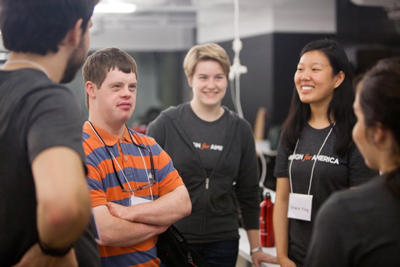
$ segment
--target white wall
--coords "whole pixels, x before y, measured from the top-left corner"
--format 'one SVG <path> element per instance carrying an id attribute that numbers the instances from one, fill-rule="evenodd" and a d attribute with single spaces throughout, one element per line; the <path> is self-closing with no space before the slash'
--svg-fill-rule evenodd
<path id="1" fill-rule="evenodd" d="M 185 50 L 194 44 L 194 32 L 191 28 L 175 27 L 177 28 L 169 27 L 141 27 L 139 25 L 136 27 L 126 29 L 122 27 L 121 28 L 109 29 L 105 32 L 91 32 L 91 39 L 90 50 L 96 50 L 102 48 L 115 46 L 121 49 L 129 51 L 174 51 Z"/>
<path id="2" fill-rule="evenodd" d="M 272 3 L 261 8 L 250 10 L 241 10 L 239 14 L 239 33 L 241 38 L 254 36 L 276 32 L 281 32 L 324 33 L 336 33 L 336 0 L 297 0 L 283 1 Z M 215 42 L 233 40 L 234 34 L 233 22 L 234 18 L 233 10 L 223 12 L 216 10 L 208 9 L 210 10 L 201 10 L 198 14 L 198 26 L 197 39 L 198 43 Z"/>

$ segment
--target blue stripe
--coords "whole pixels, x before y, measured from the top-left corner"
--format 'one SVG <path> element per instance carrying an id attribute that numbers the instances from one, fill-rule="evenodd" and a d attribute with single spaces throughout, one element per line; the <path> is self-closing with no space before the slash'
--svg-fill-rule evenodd
<path id="1" fill-rule="evenodd" d="M 140 151 L 144 157 L 149 156 L 149 154 L 147 150 L 142 148 L 140 148 L 133 144 L 129 143 L 120 143 L 121 149 L 124 155 L 141 156 Z M 141 145 L 141 146 L 146 147 L 148 146 Z"/>
<path id="2" fill-rule="evenodd" d="M 173 171 L 175 171 L 175 169 L 173 165 L 172 161 L 168 161 L 170 162 L 167 164 L 161 169 L 155 172 L 158 173 L 159 178 L 160 177 L 162 177 L 161 181 L 170 173 Z"/>
<path id="3" fill-rule="evenodd" d="M 106 192 L 108 188 L 113 187 L 121 187 L 117 179 L 120 179 L 120 181 L 127 190 L 130 187 L 127 185 L 122 171 L 117 171 L 118 177 L 115 174 L 113 170 L 108 170 L 112 172 L 109 172 L 103 177 L 101 182 L 97 180 L 92 177 L 88 176 L 87 179 L 89 186 L 89 188 L 95 190 L 100 189 Z M 124 168 L 124 172 L 128 180 L 129 181 L 144 182 L 148 182 L 147 173 L 148 171 L 150 174 L 150 169 L 146 171 L 147 170 L 132 168 Z M 107 169 L 108 167 L 106 164 L 105 166 Z M 118 169 L 118 166 L 115 167 Z"/>
<path id="4" fill-rule="evenodd" d="M 101 182 L 97 180 L 93 179 L 89 177 L 87 177 L 87 182 L 90 190 L 103 190 L 103 187 Z"/>
<path id="5" fill-rule="evenodd" d="M 87 179 L 88 185 L 90 190 L 100 190 L 104 192 L 106 191 L 104 187 L 103 188 L 103 183 L 97 180 L 93 179 L 89 177 L 87 177 Z M 118 204 L 120 205 L 129 206 L 130 204 L 130 199 L 128 196 L 127 198 L 121 199 L 113 202 Z M 105 188 L 108 189 L 108 188 L 109 187 Z M 118 186 L 119 188 L 119 185 Z"/>
<path id="6" fill-rule="evenodd" d="M 114 203 L 125 206 L 130 206 L 130 197 L 126 198 L 120 200 L 112 201 Z"/>
<path id="7" fill-rule="evenodd" d="M 139 143 L 139 145 L 146 147 L 151 150 L 152 154 L 155 155 L 159 155 L 159 154 L 162 150 L 162 149 L 156 142 L 153 137 L 148 136 L 140 133 L 138 133 L 130 129 L 130 132 L 134 135 L 136 135 L 140 137 L 140 138 L 136 139 L 137 140 L 141 141 L 141 138 L 144 138 L 152 140 L 154 140 L 154 143 L 156 144 L 152 145 L 148 144 L 146 145 L 143 143 Z"/>
<path id="8" fill-rule="evenodd" d="M 88 177 L 88 181 L 90 188 L 96 190 L 100 189 L 106 192 L 109 187 L 120 187 L 117 179 L 119 176 L 120 181 L 126 189 L 130 188 L 126 184 L 124 176 L 118 165 L 114 162 L 118 177 L 115 174 L 111 164 L 109 165 L 104 162 L 106 160 L 112 160 L 105 147 L 102 146 L 92 150 L 86 159 L 86 163 L 98 169 L 102 170 L 101 173 L 106 176 L 102 178 L 102 183 L 90 178 L 94 177 Z M 123 154 L 135 157 L 141 157 L 140 151 L 143 154 L 147 169 L 143 169 L 135 167 L 130 167 L 124 168 L 124 173 L 128 180 L 129 181 L 134 181 L 143 183 L 148 182 L 148 176 L 151 172 L 150 156 L 147 150 L 139 148 L 133 144 L 129 143 L 120 143 L 121 149 Z M 174 170 L 172 163 L 170 162 L 161 170 L 155 169 L 155 178 L 156 182 L 160 182 L 160 177 L 164 177 L 169 173 Z M 157 144 L 151 145 L 145 145 L 141 142 L 140 146 L 145 146 L 152 151 L 153 156 L 159 155 L 162 151 L 161 147 Z M 118 143 L 113 146 L 108 146 L 108 148 L 115 157 L 119 157 L 120 155 L 118 151 Z M 85 132 L 82 136 L 83 140 L 85 140 L 91 136 Z M 155 168 L 157 168 L 157 163 L 154 159 Z M 142 134 L 133 133 L 142 137 Z M 142 159 L 135 159 L 135 161 L 140 160 Z"/>
<path id="9" fill-rule="evenodd" d="M 148 182 L 148 174 L 152 173 L 151 172 L 151 166 L 150 164 L 146 164 L 148 169 L 127 168 L 124 169 L 125 175 L 126 175 L 128 180 L 130 181 L 143 182 Z"/>
<path id="10" fill-rule="evenodd" d="M 83 141 L 91 137 L 91 135 L 85 132 L 83 132 L 82 137 L 82 141 Z"/>
<path id="11" fill-rule="evenodd" d="M 118 145 L 116 144 L 113 146 L 107 146 L 108 149 L 115 158 L 116 156 L 116 158 L 120 156 L 118 148 Z M 106 152 L 109 159 L 110 157 L 107 151 Z M 104 149 L 105 150 L 106 150 L 105 146 Z"/>
<path id="12" fill-rule="evenodd" d="M 101 183 L 100 181 L 98 181 L 92 177 L 88 176 L 87 178 L 90 189 L 102 189 L 103 191 L 107 191 L 104 189 L 111 187 L 116 187 L 116 186 L 120 187 L 120 186 L 117 179 L 118 179 L 113 170 L 111 170 L 111 172 L 106 174 L 104 178 L 103 176 Z M 118 172 L 119 177 L 120 177 L 122 185 L 123 184 L 125 184 L 125 181 L 121 172 Z M 93 182 L 96 181 L 96 183 Z"/>
<path id="13" fill-rule="evenodd" d="M 124 172 L 128 180 L 129 181 L 146 182 L 148 181 L 147 177 L 147 173 L 150 173 L 151 166 L 149 162 L 146 165 L 148 169 L 142 169 L 130 167 L 124 168 Z M 111 159 L 104 147 L 100 147 L 93 150 L 86 158 L 86 164 L 91 165 L 97 168 L 99 168 L 102 161 L 111 160 Z M 104 182 L 109 186 L 119 186 L 118 182 L 113 169 L 111 169 L 106 176 Z M 114 161 L 116 171 L 121 180 L 121 183 L 126 183 L 123 175 L 117 164 L 116 165 Z M 113 150 L 112 152 L 115 157 L 115 153 L 116 154 L 120 155 L 114 151 L 118 151 L 117 147 L 108 147 Z M 133 156 L 140 156 L 140 153 L 136 150 L 138 154 Z M 108 167 L 107 163 L 103 165 Z M 130 153 L 131 156 L 134 153 Z"/>
<path id="14" fill-rule="evenodd" d="M 153 145 L 149 145 L 145 146 L 148 147 L 151 151 L 153 155 L 153 156 L 157 156 L 160 155 L 161 151 L 162 153 L 162 148 L 156 143 Z"/>
<path id="15" fill-rule="evenodd" d="M 90 165 L 96 166 L 102 161 L 109 159 L 111 158 L 104 147 L 100 147 L 95 149 L 90 148 L 91 150 L 90 154 L 87 155 L 87 161 L 86 159 L 87 164 L 92 164 Z"/>
<path id="16" fill-rule="evenodd" d="M 150 139 L 153 137 L 150 137 L 144 134 L 133 131 L 135 130 L 130 129 L 129 130 L 132 135 L 136 135 L 140 137 L 140 138 L 145 137 L 146 138 L 150 138 Z"/>
<path id="17" fill-rule="evenodd" d="M 103 267 L 127 266 L 142 264 L 150 261 L 157 258 L 156 255 L 157 254 L 156 247 L 153 247 L 153 248 L 147 251 L 133 252 L 125 254 L 107 257 L 102 257 L 101 259 L 101 263 Z"/>

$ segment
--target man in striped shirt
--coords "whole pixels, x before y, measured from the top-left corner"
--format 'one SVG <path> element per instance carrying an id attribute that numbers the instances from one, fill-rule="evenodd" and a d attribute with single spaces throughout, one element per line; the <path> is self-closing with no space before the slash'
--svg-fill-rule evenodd
<path id="1" fill-rule="evenodd" d="M 171 159 L 152 138 L 137 133 L 127 128 L 125 124 L 134 112 L 136 102 L 137 82 L 137 66 L 132 57 L 123 51 L 115 48 L 106 48 L 98 51 L 89 56 L 83 68 L 83 74 L 86 92 L 86 101 L 89 111 L 89 118 L 83 128 L 83 146 L 87 160 L 88 174 L 87 179 L 90 190 L 94 215 L 99 234 L 98 245 L 103 266 L 160 266 L 161 262 L 157 257 L 156 248 L 157 236 L 168 228 L 174 222 L 190 214 L 191 210 L 191 204 L 188 192 L 180 176 L 173 166 Z"/>

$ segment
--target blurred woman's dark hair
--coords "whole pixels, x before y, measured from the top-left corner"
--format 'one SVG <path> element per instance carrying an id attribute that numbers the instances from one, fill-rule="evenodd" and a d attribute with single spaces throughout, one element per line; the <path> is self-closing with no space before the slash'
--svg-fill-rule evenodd
<path id="1" fill-rule="evenodd" d="M 359 100 L 360 106 L 364 116 L 365 124 L 367 131 L 378 126 L 391 131 L 396 143 L 392 148 L 393 159 L 397 165 L 397 169 L 387 175 L 387 186 L 400 197 L 400 120 L 400 58 L 390 58 L 381 60 L 370 70 L 366 73 L 359 83 L 358 88 L 360 96 Z"/>

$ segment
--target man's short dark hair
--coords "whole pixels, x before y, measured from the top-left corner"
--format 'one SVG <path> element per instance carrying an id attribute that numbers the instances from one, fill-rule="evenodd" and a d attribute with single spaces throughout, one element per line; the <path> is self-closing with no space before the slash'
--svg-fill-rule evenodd
<path id="1" fill-rule="evenodd" d="M 5 48 L 11 51 L 37 54 L 44 55 L 50 52 L 56 53 L 59 45 L 66 35 L 74 26 L 79 19 L 83 18 L 82 28 L 84 34 L 88 23 L 93 13 L 94 6 L 98 3 L 99 0 L 0 0 L 0 27 L 2 32 L 3 44 Z"/>
<path id="2" fill-rule="evenodd" d="M 84 83 L 90 81 L 96 84 L 97 88 L 100 88 L 106 77 L 108 73 L 116 68 L 124 73 L 134 73 L 138 79 L 138 73 L 136 61 L 127 53 L 117 48 L 112 48 L 106 48 L 98 50 L 89 56 L 84 64 L 82 68 L 82 72 Z M 86 105 L 89 109 L 89 97 L 86 91 Z"/>

